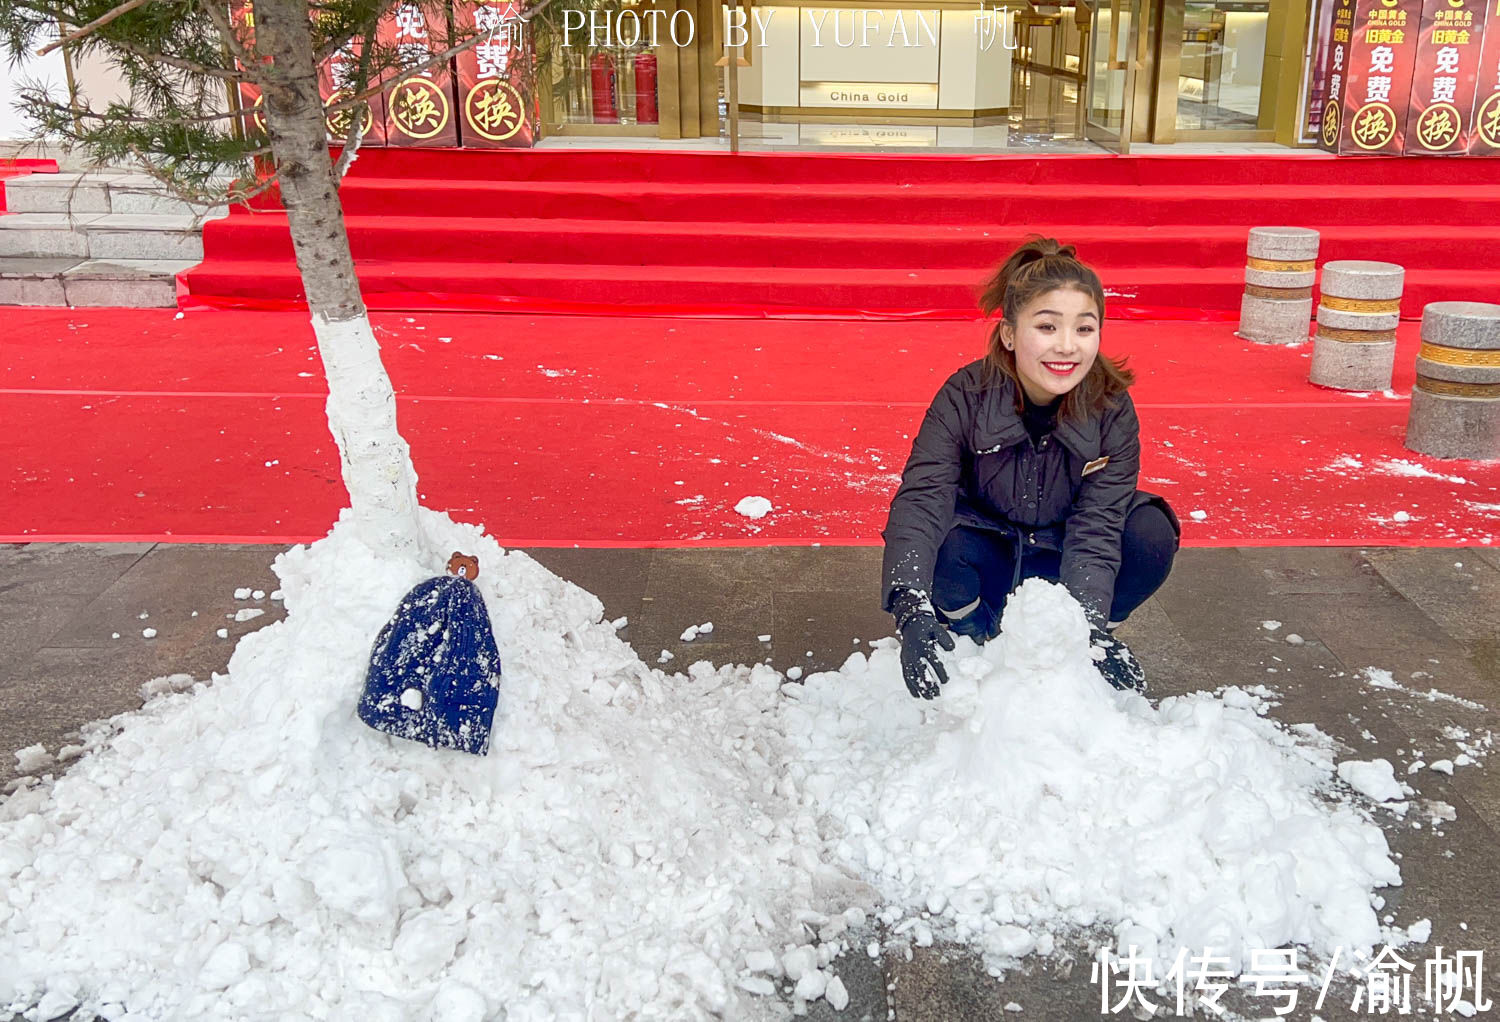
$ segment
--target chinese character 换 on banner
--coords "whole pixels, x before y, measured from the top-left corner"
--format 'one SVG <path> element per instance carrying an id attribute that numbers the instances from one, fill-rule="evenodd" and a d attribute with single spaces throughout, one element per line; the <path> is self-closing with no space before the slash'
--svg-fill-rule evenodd
<path id="1" fill-rule="evenodd" d="M 1468 127 L 1468 152 L 1473 155 L 1500 156 L 1500 0 L 1490 0 L 1484 17 L 1485 27 L 1477 78 L 1473 114 Z"/>
<path id="2" fill-rule="evenodd" d="M 1412 85 L 1405 147 L 1408 154 L 1464 154 L 1468 148 L 1466 128 L 1473 107 L 1483 34 L 1486 0 L 1424 0 Z"/>
<path id="3" fill-rule="evenodd" d="M 383 17 L 377 26 L 377 37 L 382 47 L 394 47 L 400 66 L 383 93 L 387 144 L 393 146 L 453 147 L 458 145 L 458 132 L 453 106 L 453 77 L 448 59 L 423 67 L 436 55 L 444 53 L 451 46 L 447 5 L 426 0 L 399 3 Z"/>
<path id="4" fill-rule="evenodd" d="M 529 87 L 532 52 L 524 23 L 520 18 L 520 5 L 512 0 L 477 2 L 458 0 L 454 5 L 455 27 L 461 39 L 478 32 L 480 41 L 457 57 L 458 106 L 464 146 L 479 148 L 529 147 L 534 144 L 533 98 Z"/>
<path id="5" fill-rule="evenodd" d="M 356 95 L 359 81 L 358 67 L 362 54 L 362 41 L 354 40 L 338 51 L 319 68 L 320 93 L 326 106 L 336 105 Z M 362 147 L 381 146 L 386 144 L 386 119 L 383 94 L 378 91 L 367 97 L 368 105 L 361 111 L 362 135 L 360 143 Z M 357 108 L 347 107 L 326 114 L 326 126 L 330 143 L 341 146 L 347 136 Z"/>

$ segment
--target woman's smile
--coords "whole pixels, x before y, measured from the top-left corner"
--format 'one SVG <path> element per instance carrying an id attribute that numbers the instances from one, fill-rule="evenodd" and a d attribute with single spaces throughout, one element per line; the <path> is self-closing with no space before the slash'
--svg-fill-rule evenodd
<path id="1" fill-rule="evenodd" d="M 1065 376 L 1069 375 L 1077 369 L 1078 362 L 1042 362 L 1043 366 L 1053 373 L 1060 376 Z"/>

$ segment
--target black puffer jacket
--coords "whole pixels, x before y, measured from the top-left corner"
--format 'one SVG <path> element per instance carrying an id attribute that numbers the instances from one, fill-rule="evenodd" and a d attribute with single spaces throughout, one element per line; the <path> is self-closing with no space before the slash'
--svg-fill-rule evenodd
<path id="1" fill-rule="evenodd" d="M 1102 625 L 1110 607 L 1119 565 L 1124 519 L 1135 507 L 1161 499 L 1137 490 L 1140 445 L 1138 420 L 1128 393 L 1114 409 L 1082 423 L 1063 419 L 1034 446 L 1015 407 L 1015 384 L 1006 377 L 987 373 L 981 360 L 954 373 L 935 396 L 918 432 L 885 528 L 883 607 L 889 612 L 898 587 L 931 593 L 936 553 L 952 526 L 967 525 L 1011 533 L 1022 550 L 1044 548 L 1061 552 L 1061 580 L 1095 622 Z"/>

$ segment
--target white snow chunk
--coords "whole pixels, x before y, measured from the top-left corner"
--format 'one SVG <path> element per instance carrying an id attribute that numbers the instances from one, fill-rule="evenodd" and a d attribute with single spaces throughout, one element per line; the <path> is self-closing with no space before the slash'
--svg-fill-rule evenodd
<path id="1" fill-rule="evenodd" d="M 1208 517 L 1208 513 L 1204 510 L 1198 509 L 1190 512 L 1190 517 L 1196 521 L 1203 521 Z"/>
<path id="2" fill-rule="evenodd" d="M 691 625 L 683 631 L 679 637 L 681 641 L 688 642 L 693 641 L 699 635 L 699 626 L 695 625 Z"/>
<path id="3" fill-rule="evenodd" d="M 738 513 L 746 517 L 759 520 L 773 510 L 773 505 L 769 499 L 759 496 L 746 496 L 735 505 L 734 510 Z"/>
<path id="4" fill-rule="evenodd" d="M 236 622 L 245 622 L 266 614 L 263 608 L 242 608 L 233 615 Z"/>
<path id="5" fill-rule="evenodd" d="M 1392 520 L 1399 523 L 1406 523 L 1411 521 L 1411 516 L 1407 511 L 1399 510 L 1392 514 Z"/>
<path id="6" fill-rule="evenodd" d="M 767 949 L 758 949 L 746 953 L 746 968 L 753 972 L 771 973 L 775 971 L 777 966 L 777 959 L 775 953 Z"/>
<path id="7" fill-rule="evenodd" d="M 803 674 L 803 669 L 799 666 L 792 666 L 786 671 L 786 676 L 789 680 L 796 681 L 802 678 Z"/>
<path id="8" fill-rule="evenodd" d="M 1394 768 L 1388 760 L 1381 758 L 1369 761 L 1347 760 L 1339 763 L 1337 769 L 1338 776 L 1357 791 L 1376 802 L 1386 802 L 1400 799 L 1405 793 L 1394 775 Z"/>
<path id="9" fill-rule="evenodd" d="M 244 600 L 250 598 L 252 591 L 252 587 L 241 587 L 234 590 L 234 598 L 238 600 Z"/>
<path id="10" fill-rule="evenodd" d="M 624 628 L 628 625 L 628 616 L 621 616 L 611 621 L 610 625 L 614 630 L 618 631 Z"/>
<path id="11" fill-rule="evenodd" d="M 771 641 L 772 637 L 770 634 L 757 635 L 757 641 L 762 642 L 762 643 Z"/>
<path id="12" fill-rule="evenodd" d="M 270 594 L 270 599 L 273 601 L 282 601 L 284 598 L 284 594 L 282 589 L 275 589 Z"/>
<path id="13" fill-rule="evenodd" d="M 16 764 L 16 772 L 24 774 L 32 773 L 51 765 L 55 761 L 43 744 L 38 743 L 19 750 L 14 753 Z"/>
<path id="14" fill-rule="evenodd" d="M 1454 765 L 1452 761 L 1447 759 L 1440 759 L 1429 764 L 1429 769 L 1443 774 L 1452 775 L 1454 771 Z"/>
<path id="15" fill-rule="evenodd" d="M 142 636 L 146 639 L 154 639 L 158 634 L 157 629 L 149 627 L 142 630 Z"/>
<path id="16" fill-rule="evenodd" d="M 253 599 L 258 601 L 264 599 L 266 595 L 265 590 L 255 589 L 251 595 Z"/>
<path id="17" fill-rule="evenodd" d="M 708 634 L 712 632 L 714 628 L 714 624 L 711 622 L 704 622 L 698 626 L 698 630 L 699 634 Z"/>
<path id="18" fill-rule="evenodd" d="M 1024 1010 L 1020 1003 L 1013 1001 L 1009 1001 L 1003 1006 L 1003 1010 L 1009 1012 L 1018 1013 Z"/>
<path id="19" fill-rule="evenodd" d="M 824 997 L 832 1008 L 837 1011 L 842 1011 L 847 1007 L 850 1001 L 850 997 L 841 978 L 836 975 L 828 979 L 824 993 Z"/>
<path id="20" fill-rule="evenodd" d="M 1406 934 L 1408 942 L 1425 943 L 1429 940 L 1432 930 L 1432 923 L 1430 919 L 1423 918 L 1407 928 Z"/>
<path id="21" fill-rule="evenodd" d="M 658 664 L 664 664 L 676 657 L 670 650 L 662 649 L 659 654 L 657 660 Z"/>
<path id="22" fill-rule="evenodd" d="M 1297 646 L 1304 645 L 1306 640 L 1299 633 L 1288 633 L 1285 637 L 1285 642 L 1290 645 Z"/>
<path id="23" fill-rule="evenodd" d="M 229 634 L 227 628 L 222 628 L 222 627 L 216 630 L 216 636 L 221 639 L 227 639 Z"/>
<path id="24" fill-rule="evenodd" d="M 421 710 L 424 701 L 422 689 L 413 687 L 404 690 L 400 697 L 400 702 L 402 706 L 410 710 L 417 711 Z"/>
<path id="25" fill-rule="evenodd" d="M 247 949 L 242 945 L 234 941 L 226 941 L 217 946 L 201 968 L 199 979 L 206 990 L 224 990 L 239 980 L 249 971 L 250 959 Z"/>
<path id="26" fill-rule="evenodd" d="M 1274 631 L 1278 629 L 1282 626 L 1282 622 L 1274 620 L 1265 620 L 1260 623 L 1262 628 L 1268 631 Z"/>

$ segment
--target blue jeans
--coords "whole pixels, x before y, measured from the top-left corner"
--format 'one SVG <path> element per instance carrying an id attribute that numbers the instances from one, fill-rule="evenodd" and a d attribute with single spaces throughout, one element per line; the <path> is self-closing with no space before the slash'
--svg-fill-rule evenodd
<path id="1" fill-rule="evenodd" d="M 932 600 L 952 632 L 983 641 L 998 633 L 1001 614 L 1015 575 L 1017 550 L 1011 533 L 958 525 L 950 531 L 937 553 Z M 1150 504 L 1139 507 L 1128 515 L 1122 534 L 1121 561 L 1109 617 L 1110 622 L 1121 622 L 1163 584 L 1168 574 L 1178 545 L 1177 533 L 1164 511 Z M 1059 581 L 1061 556 L 1057 551 L 1034 549 L 1026 551 L 1021 564 L 1021 576 Z"/>

